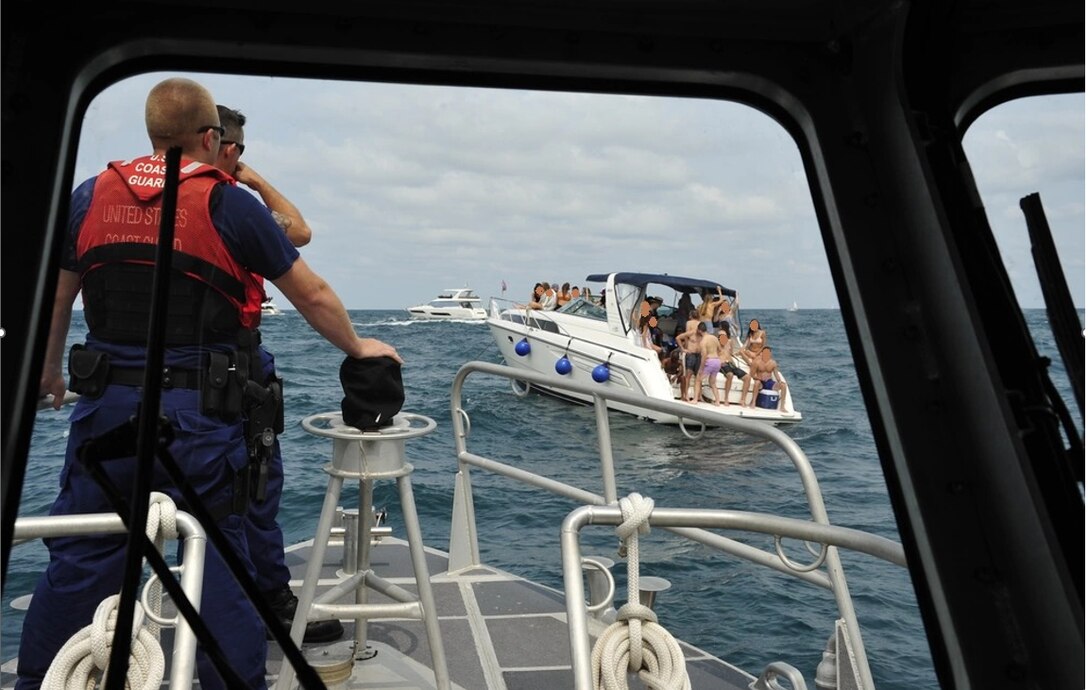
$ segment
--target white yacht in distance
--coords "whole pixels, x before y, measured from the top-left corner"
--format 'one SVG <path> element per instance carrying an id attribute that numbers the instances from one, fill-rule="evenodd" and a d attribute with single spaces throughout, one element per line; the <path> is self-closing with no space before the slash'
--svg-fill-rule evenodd
<path id="1" fill-rule="evenodd" d="M 578 298 L 555 311 L 530 310 L 522 307 L 501 310 L 493 298 L 487 324 L 508 366 L 544 374 L 555 381 L 572 380 L 602 387 L 618 388 L 648 398 L 666 401 L 681 400 L 679 382 L 664 370 L 656 352 L 642 345 L 636 316 L 651 284 L 682 293 L 721 292 L 728 297 L 735 297 L 736 292 L 711 281 L 662 274 L 614 273 L 587 276 L 586 281 L 606 283 L 604 305 Z M 787 384 L 785 391 L 760 390 L 751 392 L 756 396 L 755 407 L 744 406 L 742 376 L 734 375 L 728 383 L 723 372 L 704 382 L 699 401 L 692 406 L 706 409 L 718 417 L 741 418 L 782 423 L 801 422 L 802 415 L 795 407 Z M 678 415 L 629 406 L 621 401 L 609 400 L 609 407 L 665 424 L 685 423 Z M 593 396 L 571 394 L 534 382 L 531 387 L 546 393 L 590 403 Z M 659 326 L 664 334 L 672 334 L 676 324 L 669 308 L 659 309 Z M 734 332 L 732 365 L 746 372 L 749 364 L 738 355 L 742 345 Z M 712 404 L 716 396 L 710 386 L 717 386 L 720 405 Z"/>
<path id="2" fill-rule="evenodd" d="M 268 297 L 262 302 L 261 309 L 262 316 L 279 315 L 283 313 L 274 302 L 272 297 Z"/>
<path id="3" fill-rule="evenodd" d="M 423 320 L 469 320 L 482 321 L 487 318 L 487 311 L 480 305 L 480 299 L 471 288 L 458 288 L 446 289 L 428 303 L 406 308 L 412 319 Z"/>

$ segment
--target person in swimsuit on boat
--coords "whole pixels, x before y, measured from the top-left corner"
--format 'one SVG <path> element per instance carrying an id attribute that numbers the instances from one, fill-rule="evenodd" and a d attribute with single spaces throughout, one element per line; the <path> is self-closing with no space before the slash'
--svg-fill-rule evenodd
<path id="1" fill-rule="evenodd" d="M 752 319 L 749 324 L 749 330 L 740 354 L 750 365 L 755 359 L 763 348 L 766 347 L 767 339 L 766 333 L 761 327 L 758 319 Z"/>
<path id="2" fill-rule="evenodd" d="M 700 350 L 704 364 L 697 374 L 695 388 L 697 393 L 700 397 L 702 393 L 703 378 L 706 377 L 712 392 L 713 401 L 715 406 L 720 406 L 721 402 L 717 382 L 717 376 L 722 367 L 722 362 L 720 354 L 720 344 L 718 338 L 708 335 L 705 322 L 698 325 L 698 330 L 702 335 L 699 340 L 700 344 Z"/>
<path id="3" fill-rule="evenodd" d="M 734 404 L 729 401 L 729 397 L 731 390 L 734 376 L 738 377 L 741 381 L 748 374 L 733 362 L 733 341 L 727 332 L 721 331 L 718 335 L 718 339 L 720 347 L 719 354 L 722 362 L 721 369 L 725 376 L 724 391 L 724 396 L 726 404 Z"/>
<path id="4" fill-rule="evenodd" d="M 558 292 L 556 298 L 557 308 L 560 308 L 572 300 L 572 297 L 569 282 L 565 282 Z"/>
<path id="5" fill-rule="evenodd" d="M 778 411 L 782 411 L 785 405 L 787 385 L 778 369 L 777 363 L 772 357 L 772 348 L 764 347 L 760 352 L 759 356 L 752 361 L 750 372 L 745 378 L 741 398 L 742 406 L 750 386 L 752 390 L 752 400 L 746 407 L 755 408 L 760 390 L 775 390 L 779 391 Z"/>
<path id="6" fill-rule="evenodd" d="M 697 316 L 698 320 L 707 325 L 707 333 L 712 335 L 716 332 L 714 319 L 720 306 L 727 301 L 719 286 L 717 299 L 708 293 L 703 293 L 703 300 L 697 309 Z"/>
<path id="7" fill-rule="evenodd" d="M 725 298 L 718 303 L 712 318 L 713 324 L 718 332 L 725 332 L 731 339 L 737 331 L 736 324 L 736 310 L 739 305 L 739 295 L 736 295 L 732 300 Z"/>
<path id="8" fill-rule="evenodd" d="M 706 333 L 705 325 L 696 322 L 696 326 L 692 329 L 685 331 L 677 336 L 677 341 L 683 353 L 683 361 L 684 365 L 681 375 L 681 399 L 688 402 L 697 403 L 701 395 L 701 390 L 697 387 L 693 394 L 689 396 L 689 385 L 694 382 L 697 377 L 701 379 L 702 349 L 701 342 Z"/>

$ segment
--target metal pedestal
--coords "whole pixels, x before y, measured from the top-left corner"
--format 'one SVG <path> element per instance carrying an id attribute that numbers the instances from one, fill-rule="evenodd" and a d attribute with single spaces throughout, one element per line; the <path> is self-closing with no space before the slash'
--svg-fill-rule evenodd
<path id="1" fill-rule="evenodd" d="M 446 662 L 410 479 L 414 467 L 405 458 L 405 441 L 430 433 L 437 426 L 431 418 L 403 412 L 394 417 L 393 424 L 373 432 L 364 432 L 345 424 L 339 412 L 311 415 L 301 422 L 307 433 L 334 439 L 333 461 L 323 468 L 330 478 L 291 632 L 295 644 L 301 643 L 307 622 L 315 620 L 355 618 L 354 660 L 367 659 L 367 621 L 373 619 L 412 618 L 424 621 L 434 667 L 436 688 L 446 689 L 450 687 Z M 375 574 L 370 566 L 371 531 L 373 510 L 373 483 L 378 480 L 393 480 L 397 482 L 409 548 L 418 592 L 417 596 Z M 354 564 L 345 561 L 340 581 L 317 599 L 315 595 L 344 479 L 356 479 L 359 483 L 359 525 Z M 294 670 L 284 663 L 276 690 L 286 690 L 294 683 Z M 392 599 L 395 603 L 367 604 L 368 589 L 373 589 Z M 353 591 L 356 597 L 353 604 L 332 604 Z"/>

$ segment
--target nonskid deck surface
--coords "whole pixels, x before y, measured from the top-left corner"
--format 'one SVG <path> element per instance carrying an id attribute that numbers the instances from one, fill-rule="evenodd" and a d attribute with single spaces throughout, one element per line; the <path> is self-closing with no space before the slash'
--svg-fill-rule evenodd
<path id="1" fill-rule="evenodd" d="M 464 689 L 555 690 L 573 687 L 565 606 L 563 593 L 499 570 L 483 566 L 448 575 L 446 554 L 427 548 L 426 556 L 452 687 Z M 416 619 L 373 620 L 368 623 L 368 645 L 378 652 L 373 658 L 354 662 L 350 679 L 329 686 L 333 688 L 399 690 L 434 687 L 430 648 L 423 622 Z M 718 659 L 681 641 L 693 689 L 746 690 L 753 678 Z M 371 566 L 376 574 L 413 593 L 417 591 L 407 542 L 387 536 L 371 549 Z M 354 622 L 345 621 L 342 639 L 330 643 L 302 645 L 302 653 L 321 675 L 334 678 L 350 655 L 355 632 Z M 317 594 L 321 593 L 338 580 L 343 547 L 334 540 L 327 549 Z M 311 550 L 310 541 L 288 548 L 287 563 L 293 575 L 292 585 L 298 594 Z M 279 645 L 269 642 L 268 685 L 274 687 L 283 659 Z M 14 687 L 16 660 L 3 664 L 0 686 L 5 689 Z M 162 642 L 168 667 L 173 636 L 171 630 L 163 630 Z M 368 591 L 369 603 L 391 602 L 382 594 Z M 605 625 L 590 618 L 590 633 L 597 636 Z M 631 689 L 645 687 L 636 676 L 628 676 Z M 350 594 L 338 603 L 353 603 Z"/>
<path id="2" fill-rule="evenodd" d="M 448 575 L 446 554 L 428 548 L 427 559 L 450 677 L 455 687 L 471 690 L 506 687 L 510 690 L 559 690 L 573 687 L 564 593 L 499 570 L 483 566 Z M 368 623 L 368 643 L 379 652 L 373 659 L 356 662 L 347 688 L 405 688 L 434 687 L 431 654 L 422 620 L 378 620 Z M 752 678 L 716 658 L 681 642 L 693 688 L 746 689 Z M 388 536 L 371 550 L 371 566 L 377 574 L 413 593 L 417 591 L 406 542 Z M 304 645 L 302 650 L 308 659 L 323 652 L 347 659 L 354 634 L 354 624 L 345 622 L 345 634 L 339 641 L 326 645 Z M 336 582 L 342 548 L 333 542 L 327 550 L 318 594 Z M 295 578 L 291 584 L 299 590 L 310 548 L 307 544 L 288 550 L 288 564 Z M 277 644 L 270 643 L 269 662 L 270 684 L 275 680 L 282 658 Z M 367 601 L 377 603 L 391 601 L 379 593 L 369 592 Z M 598 634 L 605 626 L 591 621 L 591 633 Z M 637 678 L 631 678 L 631 688 L 645 687 Z"/>

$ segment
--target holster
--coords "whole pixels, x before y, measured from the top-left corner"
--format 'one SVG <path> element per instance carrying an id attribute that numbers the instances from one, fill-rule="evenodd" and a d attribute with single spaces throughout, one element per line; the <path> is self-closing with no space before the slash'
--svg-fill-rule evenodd
<path id="1" fill-rule="evenodd" d="M 202 414 L 216 417 L 228 422 L 236 420 L 243 410 L 243 395 L 248 376 L 248 361 L 243 368 L 238 366 L 236 353 L 209 352 L 207 356 L 206 372 L 200 394 Z"/>
<path id="2" fill-rule="evenodd" d="M 284 410 L 282 388 L 282 379 L 272 375 L 265 387 L 251 380 L 247 382 L 244 431 L 252 469 L 251 494 L 254 500 L 261 502 L 266 498 L 269 465 L 276 436 L 284 431 Z"/>
<path id="3" fill-rule="evenodd" d="M 107 384 L 109 369 L 109 358 L 108 353 L 90 350 L 81 344 L 74 344 L 70 350 L 68 364 L 68 372 L 70 377 L 69 390 L 91 399 L 101 396 Z"/>

